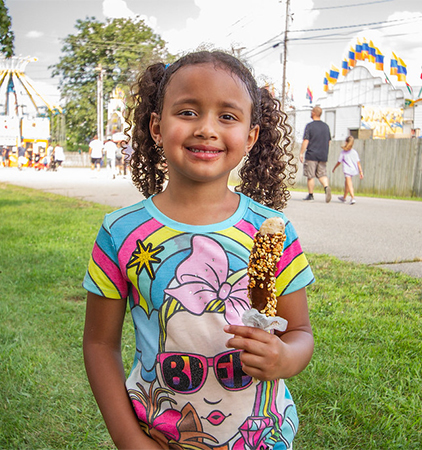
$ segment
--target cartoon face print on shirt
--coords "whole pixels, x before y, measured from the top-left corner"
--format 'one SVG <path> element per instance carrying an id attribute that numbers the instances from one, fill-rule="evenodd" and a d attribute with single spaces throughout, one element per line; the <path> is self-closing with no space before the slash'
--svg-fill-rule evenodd
<path id="1" fill-rule="evenodd" d="M 157 370 L 157 377 L 160 385 L 171 389 L 175 395 L 171 397 L 178 403 L 172 407 L 181 410 L 188 402 L 192 404 L 201 421 L 204 432 L 219 438 L 219 445 L 224 444 L 235 435 L 247 416 L 252 412 L 255 400 L 256 388 L 256 383 L 241 370 L 240 361 L 238 352 L 226 348 L 227 334 L 222 330 L 226 322 L 222 313 L 206 312 L 201 315 L 195 315 L 186 311 L 180 311 L 171 317 L 167 323 L 167 336 L 163 353 L 158 355 Z M 204 335 L 204 330 L 210 330 L 210 320 L 215 324 L 211 335 Z M 186 340 L 187 329 L 190 338 Z"/>

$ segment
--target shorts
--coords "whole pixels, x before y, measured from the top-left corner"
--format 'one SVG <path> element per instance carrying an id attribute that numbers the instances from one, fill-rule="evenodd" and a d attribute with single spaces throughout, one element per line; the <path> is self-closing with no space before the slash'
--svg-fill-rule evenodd
<path id="1" fill-rule="evenodd" d="M 99 164 L 101 163 L 101 159 L 103 158 L 91 158 L 91 164 Z"/>
<path id="2" fill-rule="evenodd" d="M 327 176 L 327 162 L 320 161 L 306 160 L 305 160 L 303 168 L 303 175 L 309 179 L 315 178 L 320 178 L 326 176 Z"/>

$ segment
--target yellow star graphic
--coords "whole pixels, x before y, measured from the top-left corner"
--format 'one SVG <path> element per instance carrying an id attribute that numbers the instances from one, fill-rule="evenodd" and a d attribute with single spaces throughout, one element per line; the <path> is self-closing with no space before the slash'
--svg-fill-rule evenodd
<path id="1" fill-rule="evenodd" d="M 139 275 L 143 269 L 145 267 L 151 280 L 155 279 L 155 274 L 153 270 L 152 263 L 160 263 L 162 259 L 154 256 L 165 248 L 163 246 L 159 246 L 152 250 L 152 244 L 148 243 L 146 248 L 141 240 L 137 240 L 137 249 L 132 253 L 131 258 L 127 266 L 128 269 L 136 266 L 136 274 Z"/>

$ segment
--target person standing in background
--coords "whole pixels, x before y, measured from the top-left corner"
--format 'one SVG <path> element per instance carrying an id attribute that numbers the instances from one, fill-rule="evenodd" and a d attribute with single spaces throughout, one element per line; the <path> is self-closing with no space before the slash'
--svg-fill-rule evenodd
<path id="1" fill-rule="evenodd" d="M 26 164 L 28 160 L 26 157 L 26 152 L 25 148 L 22 145 L 18 146 L 18 169 L 22 171 L 22 167 Z"/>
<path id="2" fill-rule="evenodd" d="M 107 141 L 104 145 L 104 149 L 106 156 L 107 160 L 107 164 L 106 168 L 107 170 L 107 174 L 111 169 L 111 174 L 113 179 L 115 179 L 116 173 L 116 156 L 117 148 L 116 144 L 112 141 L 111 137 L 107 137 Z"/>
<path id="3" fill-rule="evenodd" d="M 89 152 L 91 159 L 91 170 L 93 170 L 97 167 L 97 171 L 100 171 L 101 164 L 101 160 L 103 156 L 103 143 L 99 140 L 97 135 L 95 135 L 93 139 L 89 144 Z"/>
<path id="4" fill-rule="evenodd" d="M 57 143 L 54 149 L 54 159 L 56 163 L 56 168 L 61 168 L 63 163 L 65 159 L 65 156 L 63 147 L 58 143 Z"/>
<path id="5" fill-rule="evenodd" d="M 319 106 L 315 106 L 311 112 L 311 117 L 313 121 L 306 125 L 302 144 L 299 157 L 300 161 L 304 164 L 303 170 L 304 176 L 307 177 L 308 196 L 302 199 L 306 201 L 314 201 L 313 193 L 315 184 L 314 178 L 317 178 L 324 188 L 325 192 L 325 200 L 328 204 L 331 200 L 331 187 L 330 189 L 326 165 L 328 158 L 329 144 L 331 140 L 330 130 L 327 124 L 321 120 L 322 110 Z"/>

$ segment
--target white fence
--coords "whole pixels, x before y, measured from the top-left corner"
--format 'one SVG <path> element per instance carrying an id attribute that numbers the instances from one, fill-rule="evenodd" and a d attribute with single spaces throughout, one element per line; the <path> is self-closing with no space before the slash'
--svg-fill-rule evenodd
<path id="1" fill-rule="evenodd" d="M 422 139 L 414 139 L 355 140 L 354 147 L 359 154 L 364 173 L 364 178 L 355 177 L 353 183 L 356 192 L 362 193 L 412 197 L 422 197 Z M 327 169 L 331 186 L 340 189 L 344 187 L 344 178 L 341 166 L 332 175 L 332 169 L 338 160 L 343 142 L 331 141 Z M 303 175 L 302 165 L 299 163 L 296 186 L 306 187 L 306 179 Z M 295 155 L 299 154 L 300 146 L 298 143 L 295 147 Z"/>

